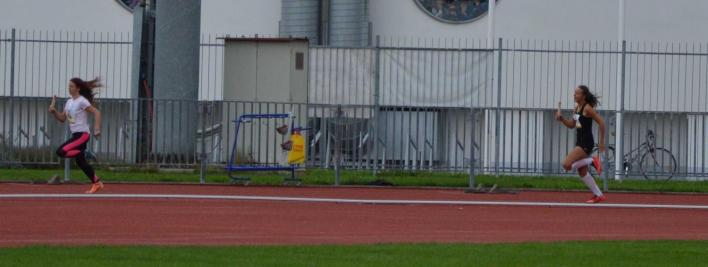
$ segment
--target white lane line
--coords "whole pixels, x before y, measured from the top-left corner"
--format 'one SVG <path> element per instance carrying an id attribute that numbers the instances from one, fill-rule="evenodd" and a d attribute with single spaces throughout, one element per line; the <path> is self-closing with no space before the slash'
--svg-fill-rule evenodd
<path id="1" fill-rule="evenodd" d="M 412 205 L 465 205 L 488 206 L 531 206 L 554 207 L 575 207 L 598 208 L 649 208 L 672 209 L 689 209 L 708 210 L 708 205 L 685 205 L 663 204 L 636 204 L 602 203 L 593 204 L 579 203 L 549 202 L 494 201 L 474 201 L 452 200 L 394 200 L 360 199 L 320 198 L 296 197 L 258 196 L 232 195 L 205 195 L 183 194 L 0 194 L 0 199 L 37 199 L 50 198 L 91 199 L 114 199 L 118 198 L 125 199 L 199 199 L 224 200 L 278 201 L 291 202 L 343 203 L 354 204 L 377 204 Z"/>

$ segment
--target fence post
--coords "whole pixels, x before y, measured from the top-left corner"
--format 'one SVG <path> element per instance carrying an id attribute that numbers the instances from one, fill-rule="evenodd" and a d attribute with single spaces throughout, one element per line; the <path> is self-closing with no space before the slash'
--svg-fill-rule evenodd
<path id="1" fill-rule="evenodd" d="M 606 170 L 602 173 L 601 177 L 603 181 L 603 192 L 607 192 L 608 191 L 609 167 L 609 163 L 607 162 L 608 154 L 608 142 L 610 130 L 608 126 L 607 128 L 606 126 L 604 136 L 605 134 L 605 142 L 606 148 L 604 152 L 601 155 L 599 151 L 597 156 L 601 156 L 605 159 L 601 161 L 603 170 Z M 609 118 L 610 113 L 612 112 L 608 110 L 605 114 L 602 114 L 603 118 Z"/>
<path id="2" fill-rule="evenodd" d="M 200 184 L 205 184 L 206 176 L 207 162 L 206 143 L 205 138 L 206 140 L 206 134 L 205 130 L 208 108 L 206 101 L 202 103 L 197 103 L 201 105 L 200 109 L 202 114 L 201 118 L 202 122 L 201 133 L 201 144 L 200 163 Z"/>
<path id="3" fill-rule="evenodd" d="M 10 63 L 10 96 L 14 98 L 15 72 L 15 63 L 16 41 L 16 30 L 14 27 L 11 31 L 11 47 L 10 58 L 11 56 Z M 14 116 L 10 116 L 11 119 Z"/>
<path id="4" fill-rule="evenodd" d="M 342 153 L 341 148 L 341 139 L 342 131 L 341 127 L 343 118 L 343 114 L 342 105 L 338 105 L 336 112 L 336 117 L 335 121 L 337 126 L 334 129 L 334 150 L 333 154 L 335 173 L 335 185 L 338 186 L 340 185 L 340 181 L 341 161 L 342 160 L 341 153 Z"/>
<path id="5" fill-rule="evenodd" d="M 71 178 L 71 162 L 69 158 L 65 158 L 64 161 L 64 180 L 65 182 L 69 182 Z"/>
<path id="6" fill-rule="evenodd" d="M 64 158 L 64 180 L 65 182 L 69 182 L 71 178 L 71 159 L 69 158 Z M 70 128 L 67 122 L 66 127 L 65 135 L 66 135 L 65 139 L 68 139 L 71 135 Z"/>
<path id="7" fill-rule="evenodd" d="M 474 174 L 475 162 L 475 154 L 474 152 L 475 148 L 474 143 L 475 145 L 475 133 L 476 115 L 476 111 L 472 106 L 470 109 L 470 117 L 471 115 L 470 122 L 471 124 L 470 145 L 468 146 L 470 150 L 469 176 L 468 187 L 473 189 L 476 183 Z M 473 105 L 471 101 L 471 106 Z"/>
<path id="8" fill-rule="evenodd" d="M 375 54 L 374 77 L 374 106 L 373 127 L 374 135 L 372 139 L 374 146 L 374 158 L 373 175 L 376 176 L 378 171 L 378 165 L 380 148 L 378 140 L 379 139 L 379 135 L 380 95 L 380 35 L 376 35 Z"/>
<path id="9" fill-rule="evenodd" d="M 615 150 L 615 180 L 621 180 L 623 175 L 622 172 L 624 168 L 623 145 L 623 133 L 622 129 L 623 125 L 624 100 L 626 63 L 625 65 L 626 55 L 626 40 L 622 40 L 620 61 L 619 65 L 620 76 L 618 80 L 617 103 L 616 109 Z"/>
<path id="10" fill-rule="evenodd" d="M 11 31 L 11 50 L 10 55 L 11 59 L 10 64 L 10 102 L 9 100 L 10 108 L 10 113 L 13 114 L 14 112 L 14 97 L 15 75 L 15 64 L 16 42 L 16 29 L 13 28 Z M 9 142 L 8 149 L 14 150 L 14 115 L 10 115 L 9 128 L 10 126 L 9 137 Z"/>
<path id="11" fill-rule="evenodd" d="M 502 38 L 498 38 L 498 47 L 496 50 L 498 51 L 497 60 L 497 102 L 495 116 L 495 176 L 498 178 L 500 174 L 499 166 L 500 164 L 500 117 L 502 85 Z"/>

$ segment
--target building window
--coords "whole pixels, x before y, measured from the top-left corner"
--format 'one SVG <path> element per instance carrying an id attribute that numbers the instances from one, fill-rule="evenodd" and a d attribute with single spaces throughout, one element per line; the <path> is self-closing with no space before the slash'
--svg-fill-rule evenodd
<path id="1" fill-rule="evenodd" d="M 425 13 L 440 21 L 448 23 L 464 23 L 473 21 L 479 18 L 487 12 L 489 1 L 487 0 L 413 0 Z"/>
<path id="2" fill-rule="evenodd" d="M 141 3 L 141 0 L 115 0 L 122 6 L 132 12 L 135 7 Z"/>

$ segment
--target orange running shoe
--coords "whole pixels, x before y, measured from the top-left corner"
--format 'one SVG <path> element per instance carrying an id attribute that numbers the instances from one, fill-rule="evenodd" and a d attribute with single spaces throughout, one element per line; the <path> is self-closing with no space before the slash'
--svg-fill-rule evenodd
<path id="1" fill-rule="evenodd" d="M 102 182 L 100 180 L 99 182 L 93 183 L 91 188 L 90 190 L 85 192 L 85 193 L 89 194 L 93 194 L 98 192 L 98 191 L 102 190 L 104 186 Z"/>
<path id="2" fill-rule="evenodd" d="M 602 165 L 598 156 L 594 156 L 592 157 L 593 165 L 596 170 L 598 175 L 601 175 L 602 171 Z"/>
<path id="3" fill-rule="evenodd" d="M 606 196 L 604 195 L 600 196 L 594 196 L 590 199 L 585 202 L 587 203 L 597 203 L 602 202 L 606 200 Z"/>

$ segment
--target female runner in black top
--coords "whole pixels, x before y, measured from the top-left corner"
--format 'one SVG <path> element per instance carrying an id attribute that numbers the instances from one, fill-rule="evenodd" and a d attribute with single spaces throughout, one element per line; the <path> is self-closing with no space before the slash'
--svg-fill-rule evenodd
<path id="1" fill-rule="evenodd" d="M 598 147 L 600 152 L 605 151 L 605 124 L 603 118 L 596 112 L 595 108 L 599 103 L 598 99 L 595 95 L 591 93 L 588 87 L 584 85 L 579 85 L 575 90 L 574 98 L 576 105 L 574 115 L 572 119 L 567 119 L 562 116 L 560 110 L 560 102 L 555 118 L 568 128 L 576 129 L 576 141 L 575 146 L 566 157 L 562 164 L 565 171 L 577 170 L 579 175 L 588 188 L 593 192 L 593 197 L 586 202 L 591 203 L 597 203 L 607 199 L 600 190 L 591 174 L 590 175 L 588 168 L 592 163 L 599 174 L 601 171 L 601 166 L 598 156 L 590 157 L 595 143 L 592 131 L 592 121 L 594 120 L 599 126 L 599 131 L 600 137 Z"/>

